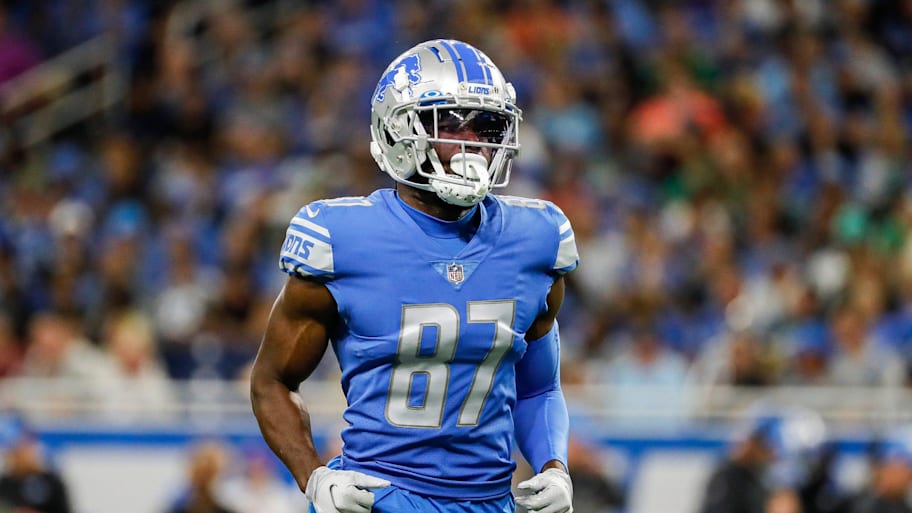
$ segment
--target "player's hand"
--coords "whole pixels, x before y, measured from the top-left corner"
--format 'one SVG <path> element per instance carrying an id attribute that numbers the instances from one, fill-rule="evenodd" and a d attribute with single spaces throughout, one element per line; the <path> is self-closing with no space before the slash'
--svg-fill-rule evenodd
<path id="1" fill-rule="evenodd" d="M 369 513 L 374 502 L 374 493 L 369 489 L 389 487 L 391 482 L 355 471 L 335 470 L 322 466 L 314 470 L 308 480 L 305 489 L 305 497 L 310 501 L 317 513 Z"/>
<path id="2" fill-rule="evenodd" d="M 530 512 L 539 513 L 572 513 L 573 509 L 572 502 L 572 485 L 570 477 L 565 471 L 555 468 L 550 468 L 517 485 L 519 489 L 529 493 L 525 495 L 516 497 L 515 502 Z"/>

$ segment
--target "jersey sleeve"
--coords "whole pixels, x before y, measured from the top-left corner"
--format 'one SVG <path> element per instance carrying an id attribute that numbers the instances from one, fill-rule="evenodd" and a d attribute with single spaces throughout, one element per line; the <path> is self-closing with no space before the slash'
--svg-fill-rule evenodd
<path id="1" fill-rule="evenodd" d="M 281 250 L 279 261 L 279 266 L 281 270 L 291 275 L 303 278 L 315 278 L 321 281 L 328 281 L 333 279 L 335 273 L 331 232 L 326 219 L 325 207 L 318 201 L 307 205 L 299 210 L 289 223 Z"/>
<path id="2" fill-rule="evenodd" d="M 559 275 L 567 274 L 576 268 L 579 262 L 579 256 L 575 241 L 574 233 L 570 222 L 560 208 L 550 202 L 546 202 L 546 209 L 557 228 L 559 238 L 559 242 L 552 269 L 553 272 Z"/>

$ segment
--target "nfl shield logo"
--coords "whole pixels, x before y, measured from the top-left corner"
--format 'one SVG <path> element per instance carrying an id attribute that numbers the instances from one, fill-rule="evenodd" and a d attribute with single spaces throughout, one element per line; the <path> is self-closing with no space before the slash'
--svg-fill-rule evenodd
<path id="1" fill-rule="evenodd" d="M 456 284 L 461 283 L 464 279 L 464 269 L 462 264 L 453 263 L 446 266 L 447 278 L 451 283 Z"/>

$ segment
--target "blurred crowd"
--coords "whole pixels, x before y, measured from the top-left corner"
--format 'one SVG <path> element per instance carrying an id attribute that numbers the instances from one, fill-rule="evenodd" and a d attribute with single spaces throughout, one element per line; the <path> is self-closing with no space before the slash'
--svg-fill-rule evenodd
<path id="1" fill-rule="evenodd" d="M 516 87 L 524 116 L 521 156 L 507 192 L 551 199 L 573 221 L 582 264 L 570 278 L 568 300 L 561 314 L 566 362 L 581 378 L 613 383 L 878 386 L 907 384 L 912 357 L 912 199 L 909 133 L 912 126 L 912 0 L 661 0 L 257 1 L 219 3 L 111 0 L 45 2 L 3 2 L 0 18 L 0 82 L 101 33 L 114 38 L 113 64 L 127 79 L 126 97 L 114 108 L 27 148 L 7 123 L 0 142 L 0 375 L 35 377 L 102 376 L 122 383 L 123 396 L 167 401 L 165 378 L 242 378 L 255 352 L 272 301 L 284 278 L 275 264 L 284 229 L 297 207 L 316 198 L 365 194 L 393 183 L 377 170 L 368 153 L 369 99 L 381 71 L 391 59 L 420 40 L 453 36 L 486 50 Z"/>
<path id="2" fill-rule="evenodd" d="M 351 0 L 196 2 L 122 0 L 0 2 L 0 85 L 62 52 L 103 34 L 113 41 L 110 65 L 127 80 L 125 97 L 112 108 L 28 147 L 6 111 L 0 129 L 0 376 L 80 378 L 100 386 L 83 389 L 117 411 L 167 405 L 175 395 L 169 379 L 242 380 L 255 353 L 272 302 L 285 277 L 276 267 L 286 223 L 301 205 L 317 198 L 365 194 L 393 184 L 368 157 L 369 97 L 389 60 L 421 40 L 443 37 L 462 39 L 486 51 L 515 86 L 523 113 L 522 152 L 507 193 L 552 199 L 573 222 L 582 265 L 571 276 L 561 319 L 566 379 L 625 386 L 699 384 L 853 386 L 906 386 L 912 376 L 912 0 Z M 187 481 L 200 489 L 225 462 L 219 451 L 204 445 L 195 453 Z M 174 509 L 196 503 L 217 511 L 213 497 L 190 488 Z M 901 476 L 881 478 L 906 495 L 912 476 L 912 455 Z M 596 481 L 593 497 L 611 496 Z"/>

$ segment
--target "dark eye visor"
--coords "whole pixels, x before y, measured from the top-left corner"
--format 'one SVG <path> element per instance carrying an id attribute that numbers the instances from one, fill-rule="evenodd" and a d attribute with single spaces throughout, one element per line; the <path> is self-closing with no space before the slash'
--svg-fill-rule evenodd
<path id="1" fill-rule="evenodd" d="M 502 143 L 506 138 L 510 123 L 509 116 L 490 111 L 477 109 L 458 109 L 444 108 L 426 110 L 419 113 L 420 120 L 426 132 L 432 136 L 440 132 L 457 133 L 468 129 L 475 133 L 481 140 L 491 143 Z M 436 115 L 436 133 L 434 119 Z"/>

